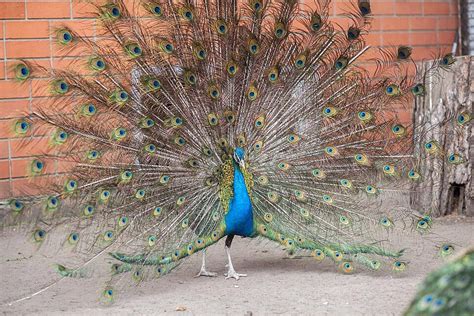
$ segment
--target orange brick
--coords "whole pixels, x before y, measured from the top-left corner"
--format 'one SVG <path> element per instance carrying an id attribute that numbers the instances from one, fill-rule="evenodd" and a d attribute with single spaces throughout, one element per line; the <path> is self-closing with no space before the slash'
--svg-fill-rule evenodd
<path id="1" fill-rule="evenodd" d="M 395 7 L 393 2 L 386 1 L 382 2 L 372 2 L 371 0 L 371 10 L 374 15 L 393 15 L 395 12 Z"/>
<path id="2" fill-rule="evenodd" d="M 396 17 L 393 18 L 389 17 L 385 17 L 383 18 L 382 19 L 382 29 L 385 30 L 408 30 L 409 28 L 409 20 L 408 18 Z"/>
<path id="3" fill-rule="evenodd" d="M 377 32 L 369 32 L 369 34 L 365 35 L 365 37 L 367 44 L 374 46 L 378 46 L 381 45 L 382 41 L 381 37 L 382 35 L 381 33 Z"/>
<path id="4" fill-rule="evenodd" d="M 394 4 L 396 16 L 397 15 L 421 15 L 423 11 L 423 3 L 421 2 L 397 2 Z"/>
<path id="5" fill-rule="evenodd" d="M 456 33 L 455 31 L 441 31 L 439 32 L 438 33 L 438 41 L 437 43 L 438 45 L 447 44 L 453 43 Z"/>
<path id="6" fill-rule="evenodd" d="M 8 140 L 2 140 L 4 141 L 0 141 L 0 159 L 5 159 L 9 157 Z"/>
<path id="7" fill-rule="evenodd" d="M 386 33 L 382 35 L 383 42 L 382 42 L 384 46 L 390 45 L 389 46 L 409 45 L 410 40 L 409 35 L 406 31 L 402 33 Z"/>
<path id="8" fill-rule="evenodd" d="M 0 80 L 2 80 L 6 78 L 5 67 L 6 63 L 2 61 L 0 61 Z"/>
<path id="9" fill-rule="evenodd" d="M 70 16 L 71 5 L 68 0 L 67 2 L 62 1 L 48 2 L 38 2 L 34 1 L 36 2 L 31 2 L 27 3 L 27 14 L 29 19 L 44 18 L 69 18 Z"/>
<path id="10" fill-rule="evenodd" d="M 457 30 L 458 24 L 457 18 L 454 16 L 450 16 L 452 17 L 438 17 L 436 18 L 437 22 L 437 26 L 438 30 Z"/>
<path id="11" fill-rule="evenodd" d="M 2 41 L 4 40 L 0 41 L 0 58 L 4 59 L 3 58 L 5 57 L 4 52 L 4 41 Z"/>
<path id="12" fill-rule="evenodd" d="M 410 34 L 410 45 L 436 45 L 437 43 L 437 37 L 435 32 L 414 32 Z"/>
<path id="13" fill-rule="evenodd" d="M 6 34 L 5 38 L 8 39 L 19 39 L 19 38 L 23 39 L 42 38 L 49 38 L 49 26 L 47 21 L 7 21 L 5 30 Z"/>
<path id="14" fill-rule="evenodd" d="M 435 31 L 437 26 L 438 20 L 438 18 L 430 17 L 421 17 L 417 16 L 419 17 L 411 17 L 410 20 L 410 29 L 415 30 L 426 30 Z"/>
<path id="15" fill-rule="evenodd" d="M 23 117 L 28 114 L 29 106 L 29 101 L 27 100 L 19 100 L 9 101 L 1 100 L 0 98 L 0 118 L 14 118 Z"/>
<path id="16" fill-rule="evenodd" d="M 9 161 L 7 160 L 0 160 L 0 179 L 8 179 L 10 176 L 9 165 Z"/>
<path id="17" fill-rule="evenodd" d="M 46 57 L 50 57 L 50 45 L 49 40 L 29 40 L 27 41 L 7 41 L 6 44 L 7 58 L 25 58 Z"/>
<path id="18" fill-rule="evenodd" d="M 29 97 L 30 93 L 30 82 L 28 81 L 21 83 L 17 81 L 13 80 L 0 80 L 0 92 L 1 90 L 0 98 L 22 98 Z"/>
<path id="19" fill-rule="evenodd" d="M 4 181 L 0 181 L 0 199 L 5 199 L 10 197 L 11 196 L 11 192 L 10 181 L 6 180 L 2 180 Z"/>
<path id="20" fill-rule="evenodd" d="M 437 2 L 424 2 L 423 5 L 423 11 L 424 15 L 448 15 L 450 12 L 450 7 L 449 3 Z"/>
<path id="21" fill-rule="evenodd" d="M 25 4 L 22 2 L 3 2 L 5 3 L 0 3 L 0 19 L 20 19 L 25 18 Z"/>

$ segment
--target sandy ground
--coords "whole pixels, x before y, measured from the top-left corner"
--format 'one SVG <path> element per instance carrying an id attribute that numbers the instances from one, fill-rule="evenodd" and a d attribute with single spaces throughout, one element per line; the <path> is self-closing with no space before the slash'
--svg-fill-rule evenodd
<path id="1" fill-rule="evenodd" d="M 235 269 L 250 276 L 237 281 L 224 279 L 226 259 L 222 242 L 208 250 L 208 270 L 218 272 L 220 276 L 213 278 L 193 278 L 199 269 L 201 255 L 193 256 L 176 271 L 158 280 L 146 282 L 137 287 L 122 290 L 122 295 L 109 307 L 98 302 L 99 292 L 103 287 L 103 280 L 95 277 L 84 279 L 64 279 L 46 291 L 32 298 L 9 306 L 5 303 L 34 292 L 57 278 L 50 265 L 56 261 L 35 250 L 30 244 L 24 242 L 24 236 L 19 234 L 8 234 L 0 239 L 1 260 L 0 265 L 0 313 L 16 315 L 28 314 L 51 315 L 63 314 L 74 315 L 106 315 L 127 314 L 145 315 L 173 313 L 203 315 L 216 314 L 243 315 L 294 314 L 328 315 L 400 315 L 416 291 L 416 287 L 426 274 L 442 263 L 441 259 L 430 253 L 413 260 L 407 272 L 401 274 L 361 271 L 348 275 L 340 274 L 328 260 L 318 264 L 313 258 L 288 259 L 282 250 L 272 245 L 236 238 L 232 246 Z M 435 230 L 438 234 L 460 246 L 474 246 L 474 219 L 450 218 L 440 220 Z M 407 240 L 409 247 L 416 247 L 413 241 Z M 177 311 L 179 307 L 186 311 Z"/>

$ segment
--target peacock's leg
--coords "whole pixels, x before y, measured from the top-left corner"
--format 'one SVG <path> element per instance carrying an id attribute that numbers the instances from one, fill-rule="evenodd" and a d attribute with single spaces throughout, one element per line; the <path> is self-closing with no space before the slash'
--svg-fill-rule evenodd
<path id="1" fill-rule="evenodd" d="M 202 265 L 200 271 L 195 277 L 205 276 L 209 277 L 213 277 L 217 276 L 217 273 L 213 272 L 211 272 L 207 271 L 205 266 L 206 264 L 206 250 L 205 248 L 202 252 Z"/>
<path id="2" fill-rule="evenodd" d="M 228 271 L 225 275 L 226 279 L 233 278 L 237 280 L 241 277 L 245 277 L 248 275 L 246 274 L 241 274 L 236 272 L 231 261 L 230 248 L 234 235 L 228 235 L 225 242 L 225 247 L 226 253 L 228 257 Z"/>

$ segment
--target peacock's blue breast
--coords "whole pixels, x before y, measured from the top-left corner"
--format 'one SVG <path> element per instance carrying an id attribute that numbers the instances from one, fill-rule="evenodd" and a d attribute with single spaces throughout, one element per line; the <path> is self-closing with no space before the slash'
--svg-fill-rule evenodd
<path id="1" fill-rule="evenodd" d="M 237 235 L 245 237 L 249 237 L 253 235 L 254 228 L 252 206 L 251 202 L 245 183 L 244 177 L 238 167 L 234 167 L 233 197 L 229 204 L 229 210 L 225 217 L 226 231 L 226 235 Z"/>

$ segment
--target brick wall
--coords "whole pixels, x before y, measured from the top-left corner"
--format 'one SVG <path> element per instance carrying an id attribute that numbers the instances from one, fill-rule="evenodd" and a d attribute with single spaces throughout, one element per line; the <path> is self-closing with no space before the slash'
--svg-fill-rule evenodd
<path id="1" fill-rule="evenodd" d="M 34 131 L 28 137 L 36 138 L 34 147 L 13 136 L 12 126 L 18 117 L 29 113 L 40 104 L 47 104 L 47 99 L 41 89 L 45 84 L 45 79 L 37 79 L 21 84 L 13 80 L 12 66 L 20 59 L 31 60 L 46 67 L 58 67 L 76 57 L 61 58 L 64 54 L 54 43 L 54 30 L 64 24 L 81 35 L 95 36 L 97 26 L 92 18 L 93 7 L 84 0 L 51 0 L 47 1 L 27 0 L 16 1 L 0 0 L 0 182 L 0 198 L 34 192 L 30 183 L 46 181 L 56 173 L 61 171 L 62 167 L 58 162 L 49 163 L 49 175 L 32 179 L 27 177 L 27 166 L 35 154 L 41 154 L 47 144 L 47 139 L 43 138 L 40 131 Z M 383 46 L 406 44 L 415 47 L 413 55 L 416 59 L 429 58 L 441 50 L 450 52 L 457 28 L 457 0 L 425 1 L 393 0 L 391 1 L 372 1 L 372 10 L 374 17 L 372 31 L 368 38 L 369 44 L 373 46 Z M 345 0 L 337 0 L 332 10 L 335 19 L 339 21 L 349 1 Z M 409 119 L 411 113 L 407 112 L 404 116 Z M 314 0 L 305 0 L 310 5 Z"/>

